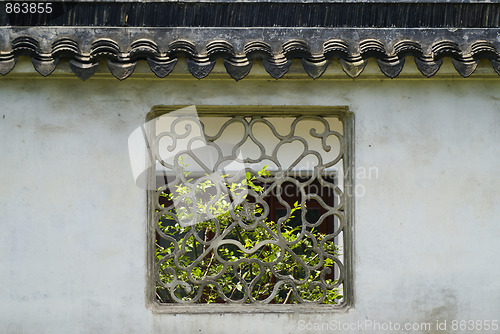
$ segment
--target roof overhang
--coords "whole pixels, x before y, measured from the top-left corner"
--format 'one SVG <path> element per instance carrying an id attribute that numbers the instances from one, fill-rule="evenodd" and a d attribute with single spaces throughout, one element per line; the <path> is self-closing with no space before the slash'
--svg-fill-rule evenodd
<path id="1" fill-rule="evenodd" d="M 394 78 L 401 72 L 406 57 L 413 56 L 417 67 L 424 76 L 431 77 L 438 71 L 445 57 L 450 57 L 456 70 L 464 77 L 471 76 L 481 58 L 488 58 L 496 72 L 500 75 L 500 4 L 495 2 L 453 1 L 431 3 L 398 1 L 368 2 L 250 2 L 213 1 L 209 2 L 74 2 L 64 1 L 53 16 L 0 16 L 0 73 L 4 75 L 13 70 L 18 56 L 25 55 L 31 57 L 35 70 L 43 76 L 51 75 L 60 59 L 69 58 L 72 71 L 81 79 L 88 79 L 94 74 L 100 61 L 106 61 L 112 74 L 121 81 L 132 74 L 139 60 L 146 60 L 152 72 L 163 79 L 174 69 L 179 58 L 186 58 L 189 71 L 196 78 L 204 78 L 212 71 L 217 58 L 223 58 L 226 70 L 232 78 L 239 80 L 247 76 L 255 59 L 261 59 L 266 71 L 275 79 L 281 78 L 289 69 L 292 59 L 300 59 L 306 73 L 313 78 L 321 77 L 332 58 L 338 58 L 345 73 L 352 78 L 361 74 L 369 58 L 376 58 L 380 69 L 387 77 Z M 275 16 L 283 10 L 283 16 Z M 34 24 L 42 22 L 44 26 Z"/>

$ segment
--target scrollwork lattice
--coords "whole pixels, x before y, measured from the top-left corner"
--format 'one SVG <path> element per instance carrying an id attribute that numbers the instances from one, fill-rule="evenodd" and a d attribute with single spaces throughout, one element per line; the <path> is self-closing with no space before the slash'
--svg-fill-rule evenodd
<path id="1" fill-rule="evenodd" d="M 165 303 L 281 303 L 285 304 L 302 303 L 336 304 L 341 301 L 345 274 L 342 249 L 345 225 L 343 179 L 337 177 L 343 168 L 344 150 L 344 137 L 341 130 L 333 129 L 327 118 L 316 116 L 294 116 L 287 133 L 279 132 L 276 125 L 282 118 L 236 116 L 226 119 L 215 134 L 208 136 L 205 122 L 188 116 L 178 118 L 164 130 L 155 132 L 153 155 L 159 169 L 171 177 L 162 179 L 153 193 L 156 254 L 156 294 L 159 301 Z M 242 129 L 237 134 L 242 138 L 225 147 L 220 141 L 229 128 L 236 124 Z M 292 152 L 295 158 L 283 163 L 283 148 L 293 143 L 303 147 L 302 152 Z M 257 124 L 266 128 L 273 137 L 273 145 L 253 131 Z M 251 141 L 259 157 L 251 157 L 240 149 Z M 338 151 L 336 157 L 324 158 L 334 150 Z M 311 167 L 303 174 L 304 160 Z M 193 165 L 200 173 L 194 176 Z M 312 145 L 312 140 L 318 140 L 317 145 Z"/>

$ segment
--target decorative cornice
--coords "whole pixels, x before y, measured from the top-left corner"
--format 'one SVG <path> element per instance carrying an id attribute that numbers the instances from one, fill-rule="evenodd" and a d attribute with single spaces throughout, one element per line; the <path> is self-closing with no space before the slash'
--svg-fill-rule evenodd
<path id="1" fill-rule="evenodd" d="M 483 58 L 489 59 L 496 72 L 500 74 L 500 29 L 390 29 L 344 28 L 340 29 L 318 28 L 257 28 L 253 29 L 233 28 L 101 28 L 79 27 L 46 27 L 26 28 L 0 28 L 0 74 L 6 75 L 15 67 L 16 57 L 23 55 L 30 56 L 35 70 L 44 76 L 51 75 L 60 59 L 70 59 L 70 68 L 82 81 L 90 78 L 96 71 L 99 62 L 107 62 L 110 71 L 119 81 L 128 78 L 133 72 L 138 60 L 146 60 L 152 72 L 160 78 L 166 77 L 171 73 L 180 57 L 186 58 L 189 71 L 195 78 L 201 79 L 209 75 L 218 59 L 223 59 L 227 73 L 237 81 L 249 74 L 255 59 L 260 59 L 271 77 L 279 79 L 288 72 L 292 59 L 300 59 L 305 72 L 313 79 L 319 78 L 325 71 L 333 59 L 337 58 L 346 74 L 354 79 L 362 73 L 369 58 L 375 58 L 382 73 L 390 78 L 396 78 L 403 69 L 405 57 L 413 56 L 417 67 L 426 78 L 437 74 L 444 57 L 450 57 L 457 72 L 464 77 L 470 76 L 475 70 L 479 60 Z"/>

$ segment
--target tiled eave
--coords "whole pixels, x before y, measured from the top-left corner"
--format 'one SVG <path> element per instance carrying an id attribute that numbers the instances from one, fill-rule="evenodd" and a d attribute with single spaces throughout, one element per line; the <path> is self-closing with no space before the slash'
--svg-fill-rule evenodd
<path id="1" fill-rule="evenodd" d="M 375 58 L 382 73 L 391 78 L 396 78 L 403 68 L 405 59 L 412 56 L 419 71 L 427 78 L 437 73 L 445 57 L 450 57 L 458 74 L 469 77 L 474 71 L 480 59 L 487 58 L 496 72 L 500 75 L 500 28 L 293 28 L 260 27 L 252 28 L 214 28 L 199 27 L 167 28 L 83 27 L 70 27 L 0 27 L 0 74 L 7 75 L 15 66 L 17 57 L 23 55 L 31 57 L 35 70 L 43 76 L 48 76 L 56 69 L 59 59 L 69 59 L 72 71 L 82 80 L 90 78 L 96 71 L 100 62 L 107 62 L 111 74 L 122 81 L 132 74 L 139 60 L 146 60 L 152 72 L 160 78 L 167 77 L 173 70 L 179 58 L 186 58 L 189 71 L 195 78 L 202 79 L 210 74 L 218 58 L 223 58 L 227 73 L 236 80 L 243 79 L 250 71 L 254 60 L 260 59 L 271 77 L 278 79 L 287 73 L 293 59 L 300 59 L 305 72 L 312 78 L 320 78 L 333 58 L 338 58 L 346 76 L 357 77 L 362 73 L 369 58 Z"/>

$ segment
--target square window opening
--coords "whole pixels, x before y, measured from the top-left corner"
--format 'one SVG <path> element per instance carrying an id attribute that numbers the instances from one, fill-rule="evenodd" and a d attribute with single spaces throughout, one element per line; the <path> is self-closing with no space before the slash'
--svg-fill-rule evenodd
<path id="1" fill-rule="evenodd" d="M 340 107 L 250 107 L 198 106 L 194 109 L 173 107 L 155 107 L 149 115 L 146 130 L 149 135 L 152 167 L 150 174 L 151 189 L 149 193 L 149 295 L 156 305 L 180 306 L 209 304 L 216 306 L 239 304 L 266 307 L 311 305 L 344 308 L 352 303 L 352 172 L 352 114 Z"/>

